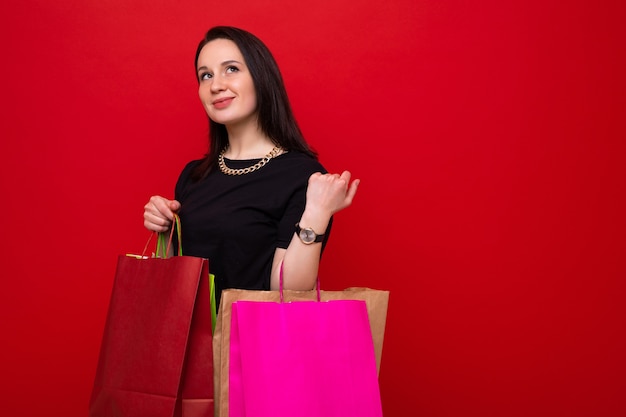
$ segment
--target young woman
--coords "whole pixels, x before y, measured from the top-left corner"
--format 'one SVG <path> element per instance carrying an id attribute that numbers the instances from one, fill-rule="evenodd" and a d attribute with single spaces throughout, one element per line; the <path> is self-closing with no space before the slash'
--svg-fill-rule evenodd
<path id="1" fill-rule="evenodd" d="M 195 64 L 199 86 L 199 96 L 209 119 L 209 149 L 204 158 L 190 162 L 183 169 L 176 184 L 174 201 L 154 195 L 144 207 L 144 225 L 149 231 L 162 232 L 169 230 L 174 212 L 179 214 L 182 226 L 182 248 L 185 255 L 209 258 L 209 270 L 215 275 L 218 301 L 222 289 L 231 288 L 256 289 L 277 289 L 282 267 L 285 288 L 299 290 L 312 289 L 315 285 L 321 254 L 329 235 L 333 214 L 349 206 L 357 191 L 359 180 L 351 181 L 351 173 L 329 174 L 318 161 L 315 153 L 306 142 L 294 118 L 279 69 L 270 51 L 256 36 L 239 28 L 219 26 L 209 30 L 197 48 Z"/>

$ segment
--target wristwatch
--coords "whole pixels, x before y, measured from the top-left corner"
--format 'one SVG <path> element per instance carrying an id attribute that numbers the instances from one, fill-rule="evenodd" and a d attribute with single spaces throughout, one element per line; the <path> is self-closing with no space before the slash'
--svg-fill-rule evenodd
<path id="1" fill-rule="evenodd" d="M 297 222 L 295 226 L 296 230 L 296 233 L 300 239 L 304 244 L 309 244 L 322 242 L 324 238 L 324 234 L 316 234 L 312 228 L 301 228 Z"/>

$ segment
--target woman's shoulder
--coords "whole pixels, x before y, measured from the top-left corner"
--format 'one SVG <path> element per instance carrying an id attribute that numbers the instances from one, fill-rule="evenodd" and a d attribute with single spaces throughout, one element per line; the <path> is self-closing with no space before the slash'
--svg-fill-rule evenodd
<path id="1" fill-rule="evenodd" d="M 327 172 L 323 165 L 314 157 L 300 151 L 293 150 L 276 157 L 276 161 L 285 169 L 291 170 L 294 172 L 301 172 L 309 174 L 309 175 L 315 172 L 320 172 L 325 173 Z"/>
<path id="2" fill-rule="evenodd" d="M 177 182 L 178 187 L 184 186 L 189 183 L 191 179 L 191 175 L 194 170 L 202 161 L 202 159 L 197 159 L 189 161 L 185 164 L 179 175 Z"/>
<path id="3" fill-rule="evenodd" d="M 204 159 L 195 159 L 186 163 L 183 168 L 182 172 L 189 172 L 191 171 L 200 164 L 203 160 Z"/>

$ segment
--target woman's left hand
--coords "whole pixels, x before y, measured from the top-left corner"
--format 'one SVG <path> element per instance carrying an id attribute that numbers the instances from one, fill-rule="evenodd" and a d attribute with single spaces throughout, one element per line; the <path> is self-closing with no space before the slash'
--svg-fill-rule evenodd
<path id="1" fill-rule="evenodd" d="M 342 175 L 336 174 L 327 174 L 315 173 L 310 176 L 308 183 L 306 198 L 306 207 L 305 211 L 308 211 L 329 217 L 341 210 L 350 206 L 359 186 L 360 180 L 356 179 L 351 182 L 351 173 L 348 171 L 343 171 Z"/>

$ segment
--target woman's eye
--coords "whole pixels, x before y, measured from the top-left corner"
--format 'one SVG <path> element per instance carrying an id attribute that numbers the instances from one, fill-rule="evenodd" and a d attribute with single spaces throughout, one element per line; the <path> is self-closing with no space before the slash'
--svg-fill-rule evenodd
<path id="1" fill-rule="evenodd" d="M 200 80 L 207 80 L 211 78 L 212 77 L 211 74 L 207 73 L 204 73 L 200 74 Z"/>
<path id="2" fill-rule="evenodd" d="M 237 67 L 233 66 L 229 66 L 226 68 L 226 72 L 228 73 L 232 73 L 237 72 L 240 70 Z"/>

